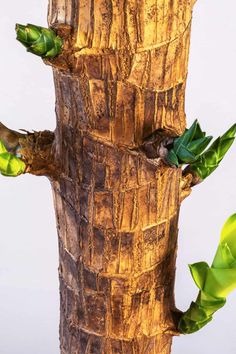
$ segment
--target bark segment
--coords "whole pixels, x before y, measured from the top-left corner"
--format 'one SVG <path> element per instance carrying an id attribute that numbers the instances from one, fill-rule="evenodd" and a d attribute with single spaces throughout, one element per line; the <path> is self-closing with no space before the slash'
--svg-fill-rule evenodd
<path id="1" fill-rule="evenodd" d="M 107 0 L 71 1 L 51 0 L 49 8 L 49 24 L 66 23 L 74 28 L 73 38 L 74 50 L 70 55 L 70 68 L 66 73 L 54 67 L 56 95 L 57 128 L 55 134 L 56 158 L 62 169 L 62 174 L 59 180 L 52 182 L 58 227 L 60 258 L 61 321 L 60 326 L 61 354 L 106 354 L 110 353 L 133 354 L 170 354 L 172 336 L 175 329 L 173 289 L 174 284 L 178 213 L 179 212 L 181 171 L 165 166 L 159 161 L 147 159 L 144 154 L 133 150 L 141 144 L 146 137 L 160 127 L 173 135 L 180 134 L 185 127 L 184 96 L 187 68 L 191 14 L 194 1 L 176 0 L 167 2 L 163 0 L 129 1 Z"/>

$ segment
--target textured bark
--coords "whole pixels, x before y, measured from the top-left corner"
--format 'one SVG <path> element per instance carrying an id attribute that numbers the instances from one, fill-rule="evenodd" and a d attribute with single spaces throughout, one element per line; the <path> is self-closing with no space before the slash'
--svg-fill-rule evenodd
<path id="1" fill-rule="evenodd" d="M 50 131 L 41 131 L 32 133 L 28 132 L 22 136 L 19 140 L 20 150 L 21 157 L 25 163 L 27 167 L 25 172 L 30 173 L 34 175 L 41 176 L 46 176 L 56 179 L 60 172 L 57 165 L 55 161 L 54 146 L 53 144 L 54 140 L 54 134 Z"/>
<path id="2" fill-rule="evenodd" d="M 49 24 L 55 28 L 63 24 L 71 25 L 72 31 L 65 52 L 59 60 L 66 64 L 62 67 L 57 60 L 53 61 L 56 96 L 57 127 L 55 133 L 55 143 L 56 160 L 62 171 L 60 177 L 52 182 L 59 235 L 61 312 L 60 333 L 62 354 L 108 354 L 113 353 L 130 354 L 170 354 L 172 335 L 176 332 L 173 293 L 177 239 L 177 223 L 181 198 L 182 170 L 168 167 L 158 160 L 149 159 L 137 149 L 150 134 L 160 128 L 173 135 L 181 134 L 185 127 L 184 98 L 187 69 L 192 7 L 195 1 L 191 0 L 73 0 L 51 0 L 49 7 Z"/>

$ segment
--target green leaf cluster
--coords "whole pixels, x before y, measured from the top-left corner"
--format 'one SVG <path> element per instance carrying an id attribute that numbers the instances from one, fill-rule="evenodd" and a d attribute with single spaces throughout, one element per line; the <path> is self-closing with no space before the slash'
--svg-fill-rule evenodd
<path id="1" fill-rule="evenodd" d="M 44 58 L 53 58 L 61 53 L 63 44 L 63 40 L 51 29 L 41 27 L 30 24 L 25 25 L 17 24 L 16 26 L 17 40 L 21 42 L 27 49 L 27 51 Z"/>
<path id="2" fill-rule="evenodd" d="M 232 214 L 228 219 L 224 225 L 222 230 L 219 244 L 211 268 L 206 262 L 201 262 L 190 265 L 191 274 L 197 286 L 200 290 L 196 301 L 191 303 L 190 307 L 183 315 L 179 323 L 179 328 L 182 333 L 187 334 L 196 332 L 212 320 L 213 313 L 225 305 L 227 295 L 234 289 L 236 288 L 236 214 Z"/>
<path id="3" fill-rule="evenodd" d="M 217 138 L 205 152 L 201 155 L 199 157 L 195 162 L 191 164 L 190 168 L 194 172 L 199 176 L 202 181 L 207 177 L 216 169 L 228 150 L 234 142 L 236 130 L 236 123 L 222 136 Z"/>
<path id="4" fill-rule="evenodd" d="M 25 172 L 26 166 L 24 162 L 19 158 L 12 154 L 8 152 L 2 141 L 0 139 L 0 173 L 5 176 L 8 176 L 15 177 Z"/>
<path id="5" fill-rule="evenodd" d="M 184 132 L 181 136 L 175 139 L 173 144 L 173 148 L 169 150 L 167 157 L 167 161 L 171 164 L 177 166 L 177 167 L 183 164 L 187 164 L 192 163 L 198 159 L 200 155 L 205 149 L 208 145 L 212 139 L 212 136 L 206 136 L 206 133 L 202 131 L 199 123 L 196 119 L 191 127 Z"/>
<path id="6" fill-rule="evenodd" d="M 188 172 L 193 173 L 198 176 L 200 180 L 203 180 L 211 174 L 219 165 L 219 164 L 234 141 L 236 132 L 236 124 L 233 125 L 225 134 L 218 138 L 207 148 L 213 136 L 206 136 L 206 133 L 202 131 L 200 126 L 197 120 L 195 120 L 191 127 L 185 131 L 182 135 L 174 140 L 172 148 L 168 152 L 166 160 L 170 164 L 178 167 L 183 164 L 189 164 L 188 168 Z"/>

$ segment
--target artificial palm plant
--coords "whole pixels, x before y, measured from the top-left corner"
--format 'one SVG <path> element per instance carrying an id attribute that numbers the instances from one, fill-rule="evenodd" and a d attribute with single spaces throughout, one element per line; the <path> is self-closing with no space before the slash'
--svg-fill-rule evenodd
<path id="1" fill-rule="evenodd" d="M 55 132 L 44 131 L 24 134 L 12 131 L 3 125 L 0 131 L 0 168 L 3 175 L 16 176 L 25 172 L 49 177 L 53 189 L 59 240 L 60 264 L 59 269 L 61 304 L 60 337 L 62 354 L 101 353 L 170 354 L 173 335 L 192 332 L 202 327 L 210 320 L 215 310 L 223 305 L 228 289 L 234 287 L 234 252 L 231 245 L 235 232 L 223 238 L 211 268 L 203 262 L 191 266 L 192 275 L 200 291 L 199 296 L 186 313 L 175 310 L 173 289 L 174 285 L 179 207 L 181 202 L 190 192 L 192 187 L 206 178 L 214 171 L 233 142 L 236 130 L 235 124 L 224 134 L 209 145 L 212 138 L 203 132 L 197 120 L 186 130 L 184 104 L 192 14 L 195 0 L 157 1 L 116 1 L 50 0 L 48 15 L 49 29 L 30 24 L 16 26 L 17 38 L 30 52 L 42 57 L 45 63 L 52 66 L 56 91 L 56 104 L 57 126 Z M 225 284 L 218 284 L 224 277 L 226 273 Z M 14 141 L 14 149 L 10 147 L 10 140 Z"/>

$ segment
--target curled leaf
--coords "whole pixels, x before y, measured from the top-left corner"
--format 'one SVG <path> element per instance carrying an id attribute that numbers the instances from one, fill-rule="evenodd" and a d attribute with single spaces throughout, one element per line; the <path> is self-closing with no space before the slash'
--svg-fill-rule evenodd
<path id="1" fill-rule="evenodd" d="M 212 320 L 213 313 L 225 305 L 226 298 L 230 292 L 236 288 L 236 214 L 230 216 L 222 228 L 220 240 L 211 268 L 205 262 L 201 262 L 190 265 L 190 270 L 193 278 L 197 286 L 200 290 L 196 301 L 191 303 L 189 308 L 180 319 L 179 326 L 180 331 L 185 334 L 196 332 Z"/>

